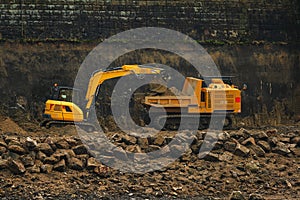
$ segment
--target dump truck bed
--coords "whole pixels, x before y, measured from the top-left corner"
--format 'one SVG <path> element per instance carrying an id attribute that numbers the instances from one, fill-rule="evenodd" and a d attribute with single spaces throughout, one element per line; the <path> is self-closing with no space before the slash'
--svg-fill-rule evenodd
<path id="1" fill-rule="evenodd" d="M 151 96 L 145 98 L 145 104 L 150 106 L 157 107 L 187 107 L 194 104 L 197 104 L 196 99 L 194 96 Z"/>

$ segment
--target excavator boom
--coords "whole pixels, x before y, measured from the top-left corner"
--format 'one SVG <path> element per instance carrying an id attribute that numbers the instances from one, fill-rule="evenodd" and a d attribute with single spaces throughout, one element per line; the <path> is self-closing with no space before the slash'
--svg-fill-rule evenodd
<path id="1" fill-rule="evenodd" d="M 97 87 L 103 83 L 104 81 L 115 78 L 120 77 L 126 76 L 131 74 L 135 74 L 138 76 L 148 74 L 160 74 L 162 70 L 162 69 L 158 68 L 148 67 L 141 67 L 138 65 L 124 65 L 120 68 L 119 68 L 107 71 L 99 71 L 93 74 L 93 75 L 90 79 L 87 92 L 85 97 L 87 102 L 85 109 L 88 110 L 91 106 L 93 101 L 96 94 Z"/>

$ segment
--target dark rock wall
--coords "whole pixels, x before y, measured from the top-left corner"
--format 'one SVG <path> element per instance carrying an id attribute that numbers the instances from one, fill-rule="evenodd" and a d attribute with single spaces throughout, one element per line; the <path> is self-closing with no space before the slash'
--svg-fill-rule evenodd
<path id="1" fill-rule="evenodd" d="M 299 2 L 296 0 L 278 0 L 274 1 L 266 0 L 232 0 L 226 1 L 216 0 L 212 1 L 196 0 L 148 0 L 144 1 L 122 0 L 78 0 L 74 1 L 66 0 L 25 0 L 2 0 L 0 4 L 1 13 L 0 18 L 0 33 L 3 39 L 47 39 L 51 38 L 85 40 L 102 39 L 127 29 L 145 26 L 156 26 L 174 29 L 188 34 L 194 38 L 200 40 L 223 40 L 240 41 L 244 42 L 256 40 L 279 41 L 292 41 L 299 40 L 298 32 L 299 28 Z"/>

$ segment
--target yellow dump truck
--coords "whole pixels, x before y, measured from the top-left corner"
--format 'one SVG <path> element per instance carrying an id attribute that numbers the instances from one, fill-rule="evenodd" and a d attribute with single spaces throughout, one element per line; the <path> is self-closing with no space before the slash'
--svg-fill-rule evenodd
<path id="1" fill-rule="evenodd" d="M 222 116 L 226 116 L 223 122 L 225 127 L 230 127 L 232 123 L 231 114 L 241 113 L 241 91 L 233 85 L 225 84 L 221 78 L 212 78 L 211 82 L 208 86 L 204 86 L 204 80 L 191 77 L 186 77 L 181 94 L 169 96 L 149 96 L 145 97 L 145 105 L 153 112 L 154 124 L 158 127 L 164 127 L 167 129 L 178 129 L 180 123 L 180 119 L 184 117 L 187 118 L 200 118 L 199 128 L 205 128 L 209 125 L 211 116 L 213 114 Z"/>

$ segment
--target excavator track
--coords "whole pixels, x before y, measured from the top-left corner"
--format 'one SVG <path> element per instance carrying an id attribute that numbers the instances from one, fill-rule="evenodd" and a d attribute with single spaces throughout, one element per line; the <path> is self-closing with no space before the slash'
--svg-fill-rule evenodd
<path id="1" fill-rule="evenodd" d="M 189 127 L 195 127 L 195 124 L 193 124 L 193 121 L 200 119 L 199 123 L 198 124 L 198 129 L 201 130 L 206 129 L 208 128 L 210 124 L 210 120 L 211 116 L 209 115 L 200 115 L 202 116 L 196 115 L 175 115 L 171 114 L 173 115 L 159 115 L 154 118 L 154 124 L 155 128 L 160 129 L 163 127 L 163 130 L 178 130 L 180 126 L 181 118 L 185 118 L 187 122 L 192 122 L 190 123 L 181 125 L 181 128 L 185 129 L 189 129 Z M 223 129 L 230 129 L 232 124 L 232 120 L 230 116 L 226 116 L 223 123 L 224 124 Z M 222 123 L 221 119 L 220 117 L 220 121 L 218 120 L 213 123 Z"/>
<path id="2" fill-rule="evenodd" d="M 41 125 L 39 126 L 46 127 L 47 129 L 53 126 L 62 126 L 71 125 L 75 125 L 75 123 L 71 121 L 64 121 L 50 120 L 46 120 L 39 124 Z M 88 132 L 91 132 L 96 130 L 96 128 L 93 124 L 86 122 L 76 122 L 76 126 L 77 125 L 84 130 Z"/>

